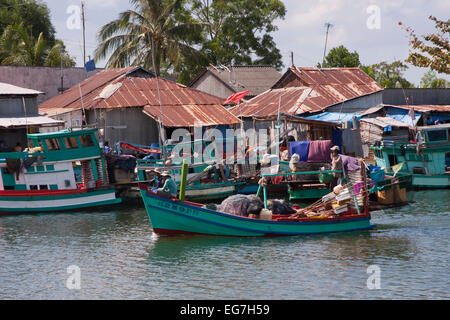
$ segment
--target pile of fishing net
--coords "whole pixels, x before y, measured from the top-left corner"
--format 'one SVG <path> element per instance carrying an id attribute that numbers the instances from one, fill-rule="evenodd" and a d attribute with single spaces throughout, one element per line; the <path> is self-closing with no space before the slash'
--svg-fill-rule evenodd
<path id="1" fill-rule="evenodd" d="M 241 195 L 239 194 L 231 196 L 226 199 L 219 205 L 218 209 L 219 211 L 239 216 L 247 217 L 251 214 L 259 215 L 261 211 L 264 207 L 263 201 L 258 197 L 254 195 Z M 280 214 L 287 215 L 297 212 L 292 208 L 283 200 L 269 200 L 267 204 L 270 211 L 274 214 Z"/>

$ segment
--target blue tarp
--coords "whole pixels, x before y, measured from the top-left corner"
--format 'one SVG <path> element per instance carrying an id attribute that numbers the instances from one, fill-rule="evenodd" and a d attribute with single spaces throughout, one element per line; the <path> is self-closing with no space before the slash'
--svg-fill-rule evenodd
<path id="1" fill-rule="evenodd" d="M 324 112 L 322 113 L 306 117 L 305 118 L 305 119 L 314 120 L 337 123 L 352 122 L 353 120 L 353 116 L 356 116 L 359 120 L 360 116 L 356 113 L 349 113 L 329 112 Z"/>
<path id="2" fill-rule="evenodd" d="M 387 109 L 386 116 L 387 117 L 391 118 L 404 123 L 410 126 L 416 126 L 416 125 L 420 118 L 422 114 L 418 112 L 415 112 L 415 120 L 412 120 L 410 116 L 409 115 L 409 110 L 397 108 L 393 108 L 391 107 Z"/>

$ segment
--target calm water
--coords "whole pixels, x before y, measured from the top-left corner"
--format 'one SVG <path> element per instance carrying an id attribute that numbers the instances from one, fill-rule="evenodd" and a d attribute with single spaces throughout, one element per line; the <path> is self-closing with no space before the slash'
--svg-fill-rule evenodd
<path id="1" fill-rule="evenodd" d="M 235 238 L 206 236 L 163 238 L 154 237 L 144 209 L 119 209 L 109 212 L 7 217 L 0 217 L 0 299 L 349 299 L 450 299 L 450 293 L 450 190 L 410 192 L 408 197 L 418 203 L 401 208 L 375 212 L 372 217 L 378 228 L 370 231 L 330 235 L 278 238 Z M 78 265 L 81 271 L 81 290 L 68 290 L 65 284 L 69 276 L 66 268 L 71 265 Z M 367 289 L 368 265 L 377 265 L 381 271 L 381 290 Z"/>

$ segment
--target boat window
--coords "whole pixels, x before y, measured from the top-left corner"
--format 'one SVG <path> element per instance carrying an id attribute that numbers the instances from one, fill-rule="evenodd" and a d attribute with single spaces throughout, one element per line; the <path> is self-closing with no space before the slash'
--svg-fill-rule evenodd
<path id="1" fill-rule="evenodd" d="M 82 135 L 81 137 L 80 135 L 80 140 L 83 147 L 87 147 L 94 146 L 94 143 L 92 138 L 91 135 Z"/>
<path id="2" fill-rule="evenodd" d="M 48 185 L 40 185 L 39 188 L 41 190 L 48 190 Z"/>
<path id="3" fill-rule="evenodd" d="M 75 137 L 66 137 L 65 139 L 64 137 L 64 142 L 66 149 L 73 149 L 78 148 L 78 145 Z"/>
<path id="4" fill-rule="evenodd" d="M 48 150 L 51 151 L 60 150 L 60 147 L 57 139 L 55 138 L 50 138 L 45 140 Z"/>
<path id="5" fill-rule="evenodd" d="M 38 186 L 36 185 L 30 185 L 30 190 L 38 190 Z"/>
<path id="6" fill-rule="evenodd" d="M 433 130 L 427 132 L 429 142 L 442 141 L 446 141 L 447 139 L 446 130 Z"/>

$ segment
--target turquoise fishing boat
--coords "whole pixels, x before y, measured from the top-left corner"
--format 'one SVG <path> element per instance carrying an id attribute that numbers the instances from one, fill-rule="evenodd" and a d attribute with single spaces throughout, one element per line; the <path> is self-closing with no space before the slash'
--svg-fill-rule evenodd
<path id="1" fill-rule="evenodd" d="M 396 176 L 408 175 L 412 175 L 412 187 L 421 188 L 448 188 L 450 184 L 450 124 L 443 124 L 431 126 L 417 127 L 418 142 L 396 142 L 384 140 L 380 146 L 370 146 L 373 150 L 377 166 L 385 169 L 387 173 L 392 172 L 392 168 L 399 168 Z"/>
<path id="2" fill-rule="evenodd" d="M 335 215 L 331 215 L 311 217 L 303 217 L 279 215 L 274 215 L 268 220 L 264 220 L 234 215 L 205 208 L 200 204 L 185 201 L 182 189 L 179 199 L 167 199 L 158 196 L 144 184 L 139 184 L 141 193 L 153 230 L 156 234 L 170 236 L 200 234 L 205 235 L 228 236 L 262 237 L 267 236 L 287 236 L 354 231 L 371 229 L 375 226 L 370 222 L 371 217 L 366 204 L 363 213 L 359 208 L 346 210 Z M 264 196 L 267 209 L 267 194 L 264 187 Z"/>
<path id="3" fill-rule="evenodd" d="M 111 205 L 120 203 L 121 199 L 116 197 L 116 189 L 109 185 L 105 163 L 96 135 L 97 129 L 74 130 L 76 129 L 47 133 L 27 134 L 31 147 L 25 152 L 0 152 L 0 214 L 38 213 L 45 212 L 56 212 Z"/>
<path id="4" fill-rule="evenodd" d="M 209 139 L 205 140 L 199 140 L 191 142 L 165 145 L 164 148 L 165 158 L 170 160 L 172 153 L 176 150 L 189 149 L 190 153 L 183 155 L 183 159 L 191 158 L 187 176 L 186 199 L 194 201 L 201 201 L 222 199 L 236 193 L 241 188 L 245 186 L 245 181 L 233 179 L 230 179 L 230 172 L 228 167 L 224 165 L 220 168 L 216 161 L 214 152 L 208 156 L 203 155 L 201 163 L 196 161 L 194 155 L 199 145 L 204 150 L 211 147 L 212 140 Z M 138 181 L 147 181 L 153 179 L 154 170 L 163 171 L 168 171 L 171 176 L 178 185 L 180 185 L 182 173 L 182 164 L 172 164 L 168 167 L 163 159 L 144 159 L 137 161 Z M 226 140 L 217 140 L 218 143 L 226 143 Z"/>

